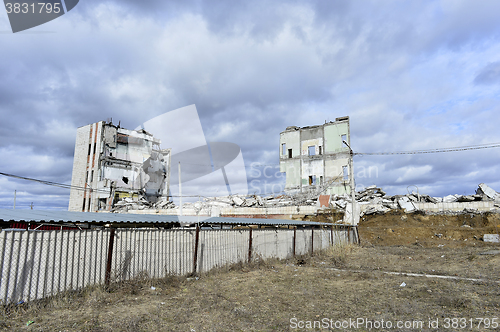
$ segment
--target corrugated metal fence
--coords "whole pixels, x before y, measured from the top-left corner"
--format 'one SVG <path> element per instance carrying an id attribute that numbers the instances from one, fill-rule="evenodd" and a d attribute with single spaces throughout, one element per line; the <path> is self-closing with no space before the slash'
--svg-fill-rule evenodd
<path id="1" fill-rule="evenodd" d="M 83 230 L 77 231 L 63 230 L 41 231 L 0 231 L 0 304 L 6 304 L 43 298 L 63 291 L 80 289 L 87 286 L 131 279 L 140 275 L 152 278 L 160 278 L 169 275 L 185 275 L 195 272 L 206 272 L 216 267 L 257 259 L 278 258 L 288 258 L 294 255 L 301 255 L 326 248 L 330 245 L 348 241 L 351 237 L 346 229 L 251 229 L 206 230 L 184 229 L 167 230 L 149 229 L 110 229 L 105 230 Z M 108 251 L 110 247 L 110 236 L 114 232 L 112 256 Z M 107 266 L 109 272 L 107 280 Z"/>

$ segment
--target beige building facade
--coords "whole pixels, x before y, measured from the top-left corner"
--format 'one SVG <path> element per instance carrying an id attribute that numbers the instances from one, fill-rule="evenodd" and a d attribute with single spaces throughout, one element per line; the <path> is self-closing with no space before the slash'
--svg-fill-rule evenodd
<path id="1" fill-rule="evenodd" d="M 350 146 L 350 134 L 349 117 L 339 117 L 334 121 L 319 125 L 299 128 L 295 126 L 287 127 L 285 131 L 280 133 L 280 172 L 286 173 L 286 179 L 285 192 L 293 193 L 295 192 L 314 191 L 324 194 L 350 194 L 349 173 L 349 167 L 350 149 L 342 141 L 346 141 Z"/>

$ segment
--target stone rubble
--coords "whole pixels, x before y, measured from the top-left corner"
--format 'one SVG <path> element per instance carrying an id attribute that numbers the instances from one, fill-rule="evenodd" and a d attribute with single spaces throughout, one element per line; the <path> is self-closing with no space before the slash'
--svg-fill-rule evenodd
<path id="1" fill-rule="evenodd" d="M 413 192 L 403 195 L 388 196 L 385 191 L 374 185 L 367 187 L 363 191 L 356 192 L 355 197 L 357 204 L 370 204 L 369 208 L 364 211 L 361 215 L 378 214 L 384 214 L 392 210 L 401 209 L 408 213 L 417 212 L 416 202 L 432 203 L 436 204 L 441 202 L 450 203 L 457 202 L 490 201 L 494 200 L 499 202 L 494 206 L 500 208 L 500 194 L 482 182 L 474 195 L 450 195 L 443 197 L 432 197 L 428 195 Z M 206 197 L 199 201 L 184 203 L 182 208 L 192 208 L 198 212 L 202 210 L 210 212 L 212 208 L 216 209 L 236 207 L 247 208 L 267 208 L 293 206 L 320 206 L 318 193 L 312 192 L 305 192 L 292 195 L 282 194 L 276 196 L 272 195 L 263 197 L 258 195 L 234 195 L 219 197 Z M 130 210 L 138 210 L 151 209 L 156 210 L 177 208 L 173 202 L 164 200 L 153 204 L 147 201 L 143 196 L 139 198 L 124 198 L 115 204 L 110 212 L 126 212 Z M 351 203 L 351 197 L 346 194 L 341 195 L 330 195 L 330 207 L 340 211 L 345 211 L 347 205 Z M 438 212 L 442 214 L 450 211 Z M 471 213 L 469 210 L 463 213 Z"/>

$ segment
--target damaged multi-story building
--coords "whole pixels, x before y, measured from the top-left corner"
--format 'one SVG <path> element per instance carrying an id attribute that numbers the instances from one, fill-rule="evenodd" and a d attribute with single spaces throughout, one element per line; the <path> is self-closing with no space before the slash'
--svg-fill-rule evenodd
<path id="1" fill-rule="evenodd" d="M 95 212 L 100 210 L 109 211 L 115 203 L 122 199 L 128 198 L 136 200 L 143 198 L 154 204 L 160 200 L 168 200 L 170 176 L 171 149 L 160 149 L 161 141 L 144 130 L 129 130 L 112 124 L 111 122 L 100 121 L 77 129 L 69 206 L 69 211 Z"/>
<path id="2" fill-rule="evenodd" d="M 280 172 L 286 173 L 285 192 L 289 193 L 309 191 L 315 191 L 327 194 L 335 194 L 340 195 L 350 193 L 349 171 L 350 148 L 343 143 L 344 141 L 350 144 L 350 134 L 349 117 L 345 116 L 321 125 L 311 126 L 301 128 L 294 126 L 287 127 L 285 131 L 280 133 Z"/>

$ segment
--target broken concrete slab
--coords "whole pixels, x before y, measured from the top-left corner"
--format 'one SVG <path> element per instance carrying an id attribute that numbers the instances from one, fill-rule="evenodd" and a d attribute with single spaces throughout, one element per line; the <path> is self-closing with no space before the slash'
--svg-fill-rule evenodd
<path id="1" fill-rule="evenodd" d="M 232 199 L 232 200 L 234 204 L 234 205 L 239 206 L 243 205 L 244 201 L 243 199 L 237 196 L 233 196 Z"/>
<path id="2" fill-rule="evenodd" d="M 475 192 L 478 194 L 483 194 L 492 200 L 499 200 L 500 202 L 500 194 L 490 187 L 483 183 L 482 183 L 477 187 L 479 187 L 477 191 Z"/>
<path id="3" fill-rule="evenodd" d="M 475 198 L 472 196 L 466 195 L 468 196 L 463 195 L 459 197 L 458 197 L 457 201 L 460 202 L 470 202 L 475 201 Z"/>
<path id="4" fill-rule="evenodd" d="M 499 234 L 484 234 L 483 239 L 484 242 L 496 243 L 500 243 L 500 238 Z"/>
<path id="5" fill-rule="evenodd" d="M 484 252 L 480 253 L 480 255 L 496 255 L 500 254 L 500 250 L 491 250 Z"/>
<path id="6" fill-rule="evenodd" d="M 379 214 L 384 214 L 390 211 L 391 209 L 386 207 L 382 205 L 377 205 L 369 207 L 365 212 L 364 210 L 364 215 Z"/>
<path id="7" fill-rule="evenodd" d="M 410 201 L 408 197 L 404 196 L 405 197 L 401 197 L 398 201 L 398 203 L 401 209 L 405 209 L 403 210 L 407 213 L 411 213 L 415 211 L 416 209 L 416 208 L 412 202 Z"/>
<path id="8" fill-rule="evenodd" d="M 454 195 L 450 195 L 443 197 L 443 202 L 446 203 L 450 203 L 455 202 L 459 199 Z"/>

